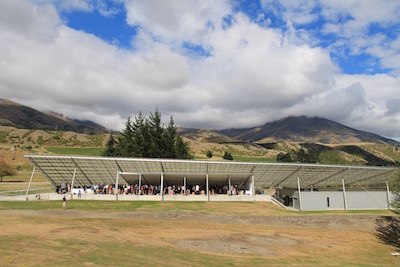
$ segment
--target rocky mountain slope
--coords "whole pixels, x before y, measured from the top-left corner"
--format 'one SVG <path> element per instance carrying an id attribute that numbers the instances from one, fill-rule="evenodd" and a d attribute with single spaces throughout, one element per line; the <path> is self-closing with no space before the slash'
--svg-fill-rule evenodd
<path id="1" fill-rule="evenodd" d="M 62 115 L 54 113 L 44 113 L 34 109 L 11 101 L 6 99 L 0 99 L 0 125 L 5 126 L 11 126 L 16 128 L 42 130 L 65 131 L 72 131 L 77 133 L 94 134 L 106 133 L 110 131 L 104 127 L 90 121 L 82 121 L 65 118 Z"/>
<path id="2" fill-rule="evenodd" d="M 220 131 L 218 132 L 236 140 L 244 140 L 261 143 L 275 141 L 302 142 L 329 144 L 360 143 L 386 143 L 392 145 L 398 145 L 399 142 L 371 133 L 354 129 L 324 118 L 299 116 L 300 117 L 288 117 L 272 122 L 267 123 L 262 126 L 250 128 L 236 129 L 229 129 Z"/>

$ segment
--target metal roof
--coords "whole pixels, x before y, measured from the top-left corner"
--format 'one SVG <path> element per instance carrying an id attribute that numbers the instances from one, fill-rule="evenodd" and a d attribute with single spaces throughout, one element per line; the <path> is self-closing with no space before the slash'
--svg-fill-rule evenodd
<path id="1" fill-rule="evenodd" d="M 283 187 L 297 188 L 297 177 L 300 178 L 302 188 L 313 187 L 341 186 L 343 178 L 347 185 L 356 184 L 364 185 L 384 183 L 389 179 L 395 168 L 381 167 L 354 166 L 312 164 L 264 163 L 214 161 L 160 159 L 125 158 L 70 156 L 44 155 L 26 155 L 29 161 L 36 166 L 53 185 L 58 185 L 64 182 L 71 183 L 74 171 L 76 169 L 75 186 L 90 186 L 94 184 L 115 184 L 117 173 L 120 173 L 119 183 L 133 183 L 140 175 L 150 183 L 156 184 L 160 182 L 161 173 L 164 173 L 165 180 L 168 184 L 179 183 L 185 177 L 190 181 L 195 182 L 204 181 L 207 174 L 211 183 L 226 183 L 229 176 L 232 181 L 242 182 L 254 175 L 255 189 Z"/>

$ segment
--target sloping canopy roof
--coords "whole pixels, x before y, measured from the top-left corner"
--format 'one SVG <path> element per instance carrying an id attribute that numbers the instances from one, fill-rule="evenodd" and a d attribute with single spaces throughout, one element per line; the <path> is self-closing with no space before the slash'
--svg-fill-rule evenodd
<path id="1" fill-rule="evenodd" d="M 232 181 L 243 182 L 254 175 L 255 189 L 283 187 L 297 188 L 297 177 L 300 177 L 301 188 L 313 187 L 340 186 L 344 178 L 346 185 L 357 184 L 365 185 L 383 183 L 389 179 L 394 169 L 385 167 L 347 166 L 312 164 L 264 163 L 234 162 L 226 162 L 189 160 L 153 159 L 69 156 L 26 155 L 32 164 L 36 165 L 46 178 L 54 185 L 58 185 L 64 182 L 71 183 L 74 171 L 76 171 L 74 186 L 90 186 L 94 184 L 112 184 L 116 182 L 117 173 L 119 173 L 119 183 L 133 183 L 141 175 L 148 183 L 159 184 L 162 172 L 167 184 L 180 184 L 184 176 L 193 183 L 204 182 L 207 174 L 211 185 L 214 183 L 225 184 L 229 176 Z"/>

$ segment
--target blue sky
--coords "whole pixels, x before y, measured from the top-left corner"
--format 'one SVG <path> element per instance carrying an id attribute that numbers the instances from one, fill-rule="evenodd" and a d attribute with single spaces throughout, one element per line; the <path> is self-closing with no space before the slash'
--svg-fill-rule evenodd
<path id="1" fill-rule="evenodd" d="M 176 124 L 186 127 L 207 128 L 251 127 L 292 115 L 301 115 L 325 117 L 358 129 L 375 132 L 387 137 L 400 139 L 400 2 L 396 0 L 349 0 L 345 1 L 309 0 L 211 1 L 145 0 L 23 0 L 19 1 L 5 0 L 0 2 L 0 96 L 43 110 L 52 110 L 74 118 L 92 120 L 113 129 L 121 129 L 128 116 L 133 116 L 140 111 L 146 114 L 158 107 L 166 119 L 173 114 Z"/>
<path id="2" fill-rule="evenodd" d="M 369 74 L 386 73 L 390 72 L 392 68 L 385 68 L 380 62 L 379 58 L 369 53 L 363 49 L 355 53 L 349 45 L 347 37 L 332 33 L 325 33 L 323 27 L 329 21 L 322 16 L 322 5 L 315 2 L 315 6 L 310 10 L 310 14 L 315 16 L 315 20 L 304 23 L 300 23 L 293 25 L 297 31 L 305 31 L 312 35 L 315 40 L 307 44 L 317 47 L 322 47 L 330 51 L 331 58 L 340 68 L 343 73 L 350 74 L 361 74 L 365 73 Z M 134 50 L 132 42 L 140 25 L 128 25 L 126 22 L 126 11 L 122 2 L 116 1 L 104 1 L 108 10 L 114 10 L 108 15 L 104 15 L 97 9 L 93 8 L 90 10 L 64 10 L 59 7 L 60 11 L 60 15 L 65 21 L 66 25 L 74 29 L 93 34 L 102 39 L 123 49 Z M 288 31 L 287 22 L 282 15 L 286 11 L 284 5 L 278 1 L 269 1 L 272 7 L 268 9 L 263 7 L 261 1 L 231 1 L 232 9 L 236 12 L 240 12 L 246 14 L 252 22 L 264 26 L 267 19 L 267 27 L 283 30 L 283 32 Z M 400 21 L 396 20 L 389 23 L 376 23 L 372 22 L 359 31 L 366 31 L 365 37 L 377 35 L 385 35 L 387 40 L 392 41 L 397 40 L 400 25 Z M 196 55 L 209 56 L 207 49 L 197 44 L 186 43 L 182 45 Z M 350 14 L 342 14 L 337 21 L 342 24 L 355 20 Z M 233 18 L 229 15 L 223 18 L 228 21 Z M 95 7 L 97 1 L 88 1 Z M 339 41 L 345 42 L 336 46 Z"/>

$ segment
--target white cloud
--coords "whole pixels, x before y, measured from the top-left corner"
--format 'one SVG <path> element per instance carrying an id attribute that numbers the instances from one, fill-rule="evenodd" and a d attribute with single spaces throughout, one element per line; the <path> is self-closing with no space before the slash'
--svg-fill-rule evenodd
<path id="1" fill-rule="evenodd" d="M 179 1 L 163 1 L 152 7 L 153 1 L 126 1 L 128 23 L 141 26 L 134 40 L 135 50 L 124 50 L 106 42 L 93 35 L 71 29 L 63 24 L 53 6 L 46 4 L 35 5 L 27 1 L 1 1 L 0 7 L 0 96 L 30 105 L 40 110 L 49 110 L 61 113 L 73 118 L 92 120 L 118 131 L 123 125 L 127 117 L 141 111 L 146 114 L 159 107 L 166 121 L 172 113 L 177 124 L 186 127 L 222 128 L 256 126 L 289 115 L 306 115 L 327 117 L 348 125 L 394 137 L 399 130 L 400 114 L 396 107 L 399 97 L 398 91 L 400 80 L 398 76 L 385 74 L 377 75 L 348 75 L 340 74 L 337 66 L 333 63 L 327 50 L 316 46 L 310 46 L 306 37 L 301 37 L 302 43 L 287 37 L 287 33 L 251 21 L 245 14 L 238 12 L 234 13 L 227 2 L 218 2 L 217 7 L 213 7 L 214 2 Z M 209 50 L 210 57 L 199 57 L 188 55 L 182 47 L 183 42 L 197 43 Z M 380 44 L 386 39 L 376 37 L 373 42 L 376 48 L 371 53 L 386 55 L 387 49 L 379 52 Z M 387 45 L 393 55 L 398 47 L 397 40 Z M 360 37 L 358 47 L 368 47 L 364 39 Z M 231 25 L 224 24 L 223 19 L 230 15 Z M 308 20 L 306 15 L 302 21 L 297 23 L 304 23 Z M 303 8 L 295 5 L 294 10 Z M 312 4 L 306 10 L 314 9 Z M 388 65 L 396 63 L 387 61 Z"/>
<path id="2" fill-rule="evenodd" d="M 213 27 L 218 26 L 221 22 L 223 18 L 231 13 L 231 7 L 227 0 L 216 1 L 208 0 L 192 0 L 188 1 L 166 0 L 162 1 L 152 0 L 143 1 L 137 0 L 124 0 L 127 12 L 127 22 L 131 25 L 138 25 L 147 31 L 166 42 L 183 42 L 202 43 L 204 38 Z"/>

